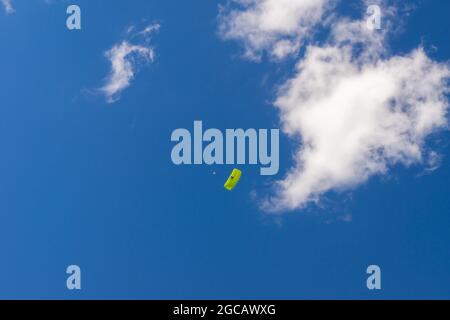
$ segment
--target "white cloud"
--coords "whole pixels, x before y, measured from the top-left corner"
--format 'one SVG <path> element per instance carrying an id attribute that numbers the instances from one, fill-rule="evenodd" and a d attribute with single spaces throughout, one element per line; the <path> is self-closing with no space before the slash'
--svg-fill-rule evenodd
<path id="1" fill-rule="evenodd" d="M 150 63 L 154 61 L 155 57 L 154 49 L 148 44 L 149 36 L 152 33 L 159 30 L 160 25 L 157 24 L 146 27 L 143 31 L 136 33 L 136 35 L 143 36 L 145 40 L 143 44 L 132 44 L 127 39 L 115 45 L 105 53 L 111 64 L 111 71 L 107 77 L 104 85 L 100 90 L 105 96 L 108 103 L 112 103 L 116 101 L 120 98 L 120 93 L 130 85 L 138 69 L 138 62 Z"/>
<path id="2" fill-rule="evenodd" d="M 15 12 L 16 11 L 13 5 L 13 4 L 12 0 L 0 0 L 2 4 L 4 7 L 5 11 L 7 14 L 11 14 Z M 44 3 L 48 4 L 52 4 L 54 0 L 44 0 Z"/>
<path id="3" fill-rule="evenodd" d="M 363 26 L 363 22 L 340 21 L 329 44 L 322 46 L 309 46 L 304 58 L 298 63 L 295 76 L 286 83 L 279 92 L 275 105 L 280 111 L 284 131 L 293 138 L 299 139 L 295 152 L 295 164 L 284 180 L 278 182 L 276 195 L 264 203 L 264 209 L 275 211 L 298 209 L 318 200 L 327 192 L 351 189 L 365 182 L 373 175 L 386 174 L 393 165 L 427 164 L 428 159 L 437 158 L 435 153 L 426 155 L 425 143 L 429 135 L 447 126 L 448 99 L 450 70 L 448 65 L 432 61 L 420 47 L 407 55 L 388 57 L 383 49 L 383 32 L 370 34 Z"/>
<path id="4" fill-rule="evenodd" d="M 430 151 L 426 160 L 426 163 L 425 172 L 433 172 L 438 169 L 441 166 L 442 162 L 442 155 L 434 151 Z"/>
<path id="5" fill-rule="evenodd" d="M 219 31 L 221 36 L 225 39 L 231 39 L 240 41 L 244 47 L 244 56 L 250 59 L 258 60 L 264 52 L 267 52 L 272 59 L 279 60 L 297 53 L 303 41 L 312 31 L 312 27 L 320 21 L 324 13 L 334 0 L 234 0 L 231 2 L 238 5 L 241 9 L 234 9 L 234 6 L 229 5 L 221 8 L 221 12 L 219 16 Z"/>
<path id="6" fill-rule="evenodd" d="M 11 0 L 1 0 L 2 4 L 4 7 L 5 11 L 7 14 L 11 14 L 15 12 L 15 10 L 14 8 Z"/>
<path id="7" fill-rule="evenodd" d="M 333 17 L 326 23 L 331 27 L 328 39 L 314 44 L 307 34 L 315 31 L 322 22 L 327 9 L 335 3 L 331 0 L 233 0 L 241 6 L 241 10 L 224 8 L 219 16 L 219 30 L 222 38 L 236 40 L 244 44 L 246 58 L 259 60 L 265 51 L 274 61 L 297 53 L 300 46 L 306 46 L 306 54 L 298 61 L 293 77 L 279 89 L 274 105 L 279 109 L 284 132 L 291 137 L 294 144 L 294 165 L 283 180 L 277 182 L 274 195 L 263 202 L 262 207 L 268 211 L 283 211 L 303 208 L 312 202 L 317 203 L 327 192 L 348 190 L 356 187 L 375 175 L 387 174 L 392 166 L 399 164 L 409 166 L 417 163 L 433 169 L 438 167 L 440 157 L 426 146 L 427 138 L 433 133 L 448 126 L 447 115 L 449 107 L 448 101 L 450 70 L 449 65 L 432 61 L 421 47 L 404 56 L 392 56 L 386 48 L 387 31 L 395 33 L 399 28 L 389 22 L 394 21 L 401 26 L 397 9 L 384 0 L 362 1 L 362 5 L 377 4 L 382 8 L 382 30 L 369 30 L 365 19 L 353 21 L 340 17 Z M 406 14 L 411 8 L 403 7 Z"/>
<path id="8" fill-rule="evenodd" d="M 160 25 L 158 24 L 153 24 L 146 27 L 141 31 L 137 33 L 137 35 L 146 37 L 147 36 L 155 32 L 159 31 L 160 27 Z"/>
<path id="9" fill-rule="evenodd" d="M 107 51 L 105 55 L 111 61 L 111 70 L 109 76 L 107 77 L 105 85 L 100 89 L 105 95 L 109 103 L 115 102 L 119 98 L 119 94 L 131 84 L 131 80 L 134 78 L 136 66 L 132 56 L 133 54 L 137 58 L 142 58 L 144 61 L 153 62 L 154 58 L 154 52 L 152 48 L 136 45 L 131 45 L 128 41 L 124 41 L 121 43 L 116 45 L 111 49 Z"/>

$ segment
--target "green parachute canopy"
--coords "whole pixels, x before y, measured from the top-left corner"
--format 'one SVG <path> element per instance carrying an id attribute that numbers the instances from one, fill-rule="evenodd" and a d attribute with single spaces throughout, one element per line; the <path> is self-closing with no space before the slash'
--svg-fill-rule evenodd
<path id="1" fill-rule="evenodd" d="M 234 169 L 226 182 L 224 186 L 225 188 L 226 189 L 230 191 L 234 189 L 239 181 L 241 177 L 242 173 L 240 170 L 236 169 Z"/>

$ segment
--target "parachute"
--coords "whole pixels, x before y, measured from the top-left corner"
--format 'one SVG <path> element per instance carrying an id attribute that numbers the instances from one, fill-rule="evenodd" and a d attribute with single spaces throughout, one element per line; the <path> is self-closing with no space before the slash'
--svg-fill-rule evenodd
<path id="1" fill-rule="evenodd" d="M 234 169 L 226 182 L 224 186 L 225 188 L 226 189 L 230 191 L 234 189 L 239 181 L 241 177 L 242 173 L 240 170 L 236 169 Z"/>

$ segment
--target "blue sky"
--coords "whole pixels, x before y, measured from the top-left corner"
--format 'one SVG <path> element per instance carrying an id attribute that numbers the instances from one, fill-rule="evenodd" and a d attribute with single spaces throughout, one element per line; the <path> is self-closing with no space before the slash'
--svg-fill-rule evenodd
<path id="1" fill-rule="evenodd" d="M 272 47 L 254 48 L 261 57 L 257 60 L 242 56 L 246 41 L 219 33 L 221 21 L 217 2 L 188 1 L 75 1 L 82 9 L 82 30 L 70 31 L 66 29 L 66 1 L 15 0 L 13 13 L 0 12 L 0 99 L 1 103 L 0 130 L 0 298 L 46 298 L 229 299 L 389 298 L 450 298 L 450 201 L 448 195 L 450 172 L 448 131 L 436 130 L 425 136 L 421 149 L 439 154 L 440 166 L 428 171 L 426 163 L 393 163 L 385 173 L 377 173 L 343 191 L 333 187 L 321 194 L 319 204 L 298 201 L 287 209 L 283 191 L 272 188 L 296 166 L 292 156 L 298 151 L 298 141 L 283 133 L 280 142 L 280 173 L 276 176 L 260 176 L 258 166 L 239 166 L 244 176 L 235 191 L 227 192 L 222 186 L 234 166 L 174 166 L 170 157 L 173 144 L 169 137 L 175 128 L 192 128 L 194 120 L 202 120 L 206 128 L 280 128 L 285 124 L 280 118 L 281 108 L 273 107 L 281 86 L 295 75 L 295 64 L 302 61 L 308 44 L 325 45 L 330 31 L 316 22 L 297 52 L 278 61 L 269 57 Z M 389 56 L 406 55 L 421 45 L 432 63 L 446 62 L 450 57 L 450 46 L 447 38 L 449 3 L 435 0 L 407 2 L 415 5 L 408 15 L 396 12 L 394 26 L 402 26 L 388 40 Z M 100 91 L 110 70 L 110 64 L 104 53 L 123 41 L 141 41 L 139 45 L 151 47 L 155 54 L 154 61 L 138 61 L 131 84 L 110 104 Z M 363 0 L 340 4 L 326 12 L 320 21 L 333 14 L 358 19 L 365 10 Z M 369 291 L 366 287 L 366 268 L 373 263 L 382 268 L 382 291 Z M 69 291 L 66 287 L 66 266 L 78 264 L 82 271 L 82 291 Z M 155 24 L 162 26 L 149 39 L 137 40 L 125 31 L 132 25 L 139 31 L 145 26 Z M 260 205 L 263 197 L 271 197 L 284 208 L 278 213 L 265 212 Z M 226 10 L 242 10 L 232 3 Z"/>

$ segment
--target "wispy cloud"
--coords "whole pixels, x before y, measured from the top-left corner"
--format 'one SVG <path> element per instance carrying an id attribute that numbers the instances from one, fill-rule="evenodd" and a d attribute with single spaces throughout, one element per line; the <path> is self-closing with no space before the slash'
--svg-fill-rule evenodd
<path id="1" fill-rule="evenodd" d="M 154 58 L 154 52 L 152 48 L 146 47 L 139 45 L 133 45 L 126 41 L 124 41 L 116 45 L 105 53 L 106 57 L 111 61 L 111 69 L 110 73 L 107 77 L 104 85 L 101 90 L 107 98 L 107 102 L 110 103 L 117 101 L 121 92 L 125 89 L 130 86 L 131 82 L 134 77 L 136 70 L 136 59 L 141 59 L 146 62 L 153 62 Z"/>
<path id="2" fill-rule="evenodd" d="M 0 0 L 0 1 L 4 8 L 6 13 L 9 14 L 11 14 L 17 11 L 15 9 L 14 7 L 13 2 L 12 0 Z M 55 0 L 43 0 L 44 3 L 49 4 L 53 4 Z"/>
<path id="3" fill-rule="evenodd" d="M 15 12 L 15 10 L 14 8 L 11 0 L 1 0 L 1 2 L 4 8 L 6 13 L 9 14 L 11 14 Z"/>
<path id="4" fill-rule="evenodd" d="M 160 27 L 160 25 L 158 24 L 153 24 L 146 27 L 141 31 L 137 32 L 137 36 L 141 36 L 146 37 L 150 35 L 155 32 L 159 31 Z"/>
<path id="5" fill-rule="evenodd" d="M 257 60 L 266 52 L 272 59 L 279 60 L 297 53 L 302 43 L 312 31 L 312 29 L 321 19 L 326 11 L 334 1 L 326 0 L 232 0 L 228 5 L 220 7 L 219 24 L 219 31 L 221 36 L 225 39 L 230 39 L 237 40 L 244 45 L 244 56 L 250 59 Z"/>
<path id="6" fill-rule="evenodd" d="M 154 61 L 155 57 L 155 53 L 153 48 L 149 43 L 151 34 L 159 30 L 160 26 L 159 24 L 154 24 L 149 26 L 148 26 L 141 31 L 135 32 L 135 27 L 130 27 L 127 32 L 130 39 L 140 38 L 139 43 L 133 43 L 129 40 L 124 40 L 116 44 L 110 49 L 105 52 L 105 56 L 111 62 L 111 70 L 105 80 L 105 84 L 99 89 L 105 97 L 108 103 L 112 103 L 118 100 L 122 91 L 128 87 L 129 87 L 135 75 L 139 68 L 140 63 L 150 63 Z"/>
<path id="7" fill-rule="evenodd" d="M 355 188 L 373 176 L 387 174 L 392 167 L 399 164 L 407 166 L 418 164 L 430 167 L 430 161 L 435 164 L 439 158 L 436 153 L 427 148 L 426 141 L 429 136 L 437 131 L 448 127 L 447 118 L 450 69 L 448 64 L 435 62 L 428 57 L 424 49 L 420 47 L 405 55 L 391 55 L 386 48 L 388 25 L 384 24 L 384 31 L 370 30 L 364 19 L 354 21 L 338 17 L 332 24 L 328 41 L 306 45 L 306 53 L 298 62 L 293 76 L 279 88 L 274 104 L 280 111 L 283 131 L 292 138 L 295 147 L 293 151 L 295 164 L 289 171 L 285 178 L 276 184 L 275 194 L 264 201 L 262 206 L 265 210 L 279 212 L 304 208 L 311 203 L 318 202 L 329 191 L 338 192 Z M 284 30 L 294 38 L 298 35 L 289 28 L 291 24 L 284 14 L 284 19 L 277 20 L 277 30 Z M 254 1 L 245 1 L 250 9 L 247 13 L 238 13 L 252 18 L 255 13 L 254 8 L 266 4 L 266 0 Z M 246 39 L 259 39 L 259 30 L 248 28 L 239 38 Z M 250 44 L 249 50 L 273 48 L 278 38 L 270 37 L 268 42 L 257 42 L 271 45 L 257 46 Z M 395 8 L 383 7 L 384 23 L 397 14 Z M 234 22 L 225 26 L 230 33 L 235 35 L 235 27 L 244 22 Z"/>

